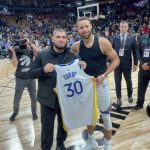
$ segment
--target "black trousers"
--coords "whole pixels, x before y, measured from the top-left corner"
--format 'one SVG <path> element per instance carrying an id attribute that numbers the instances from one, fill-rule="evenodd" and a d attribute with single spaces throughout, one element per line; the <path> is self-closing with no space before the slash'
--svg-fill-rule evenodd
<path id="1" fill-rule="evenodd" d="M 61 112 L 60 107 L 57 101 L 55 109 L 50 109 L 52 108 L 42 105 L 41 106 L 41 149 L 44 150 L 50 150 L 52 146 L 53 142 L 54 125 L 55 117 L 57 113 L 58 122 L 57 135 L 56 139 L 57 141 L 57 145 L 61 144 L 66 140 L 67 134 L 64 130 L 63 127 Z"/>
<path id="2" fill-rule="evenodd" d="M 139 106 L 143 106 L 144 104 L 145 99 L 145 95 L 150 79 L 150 71 L 144 71 L 141 67 L 138 73 L 138 89 L 137 93 L 138 91 L 137 102 L 138 107 Z"/>
<path id="3" fill-rule="evenodd" d="M 121 99 L 122 96 L 121 91 L 121 87 L 122 75 L 122 73 L 124 77 L 126 82 L 127 88 L 127 93 L 128 97 L 131 97 L 133 92 L 132 84 L 131 75 L 131 71 L 130 67 L 129 69 L 123 69 L 122 65 L 119 65 L 115 71 L 114 74 L 115 81 L 116 95 L 118 99 Z"/>

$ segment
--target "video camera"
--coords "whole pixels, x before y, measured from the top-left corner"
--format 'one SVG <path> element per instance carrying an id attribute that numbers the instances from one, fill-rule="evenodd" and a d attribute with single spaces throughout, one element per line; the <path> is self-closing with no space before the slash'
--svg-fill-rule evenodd
<path id="1" fill-rule="evenodd" d="M 12 47 L 17 54 L 19 54 L 23 53 L 24 49 L 28 48 L 27 47 L 25 43 L 27 42 L 27 39 L 19 39 L 21 40 L 17 40 L 13 42 Z M 11 50 L 8 50 L 9 58 L 11 59 L 12 58 L 12 54 Z"/>
<path id="2" fill-rule="evenodd" d="M 27 48 L 25 43 L 27 42 L 27 39 L 20 39 L 22 40 L 15 41 L 14 45 L 13 46 L 16 53 L 22 53 L 24 49 L 26 49 Z"/>

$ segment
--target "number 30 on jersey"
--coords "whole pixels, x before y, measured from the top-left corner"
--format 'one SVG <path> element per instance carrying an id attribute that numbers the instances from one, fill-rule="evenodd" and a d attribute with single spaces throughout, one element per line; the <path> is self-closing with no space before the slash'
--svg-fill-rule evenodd
<path id="1" fill-rule="evenodd" d="M 75 95 L 76 94 L 81 94 L 83 91 L 83 87 L 81 81 L 76 81 L 73 83 L 69 83 L 64 85 L 64 87 L 67 87 L 67 92 L 68 92 L 66 96 L 69 97 L 71 97 Z"/>

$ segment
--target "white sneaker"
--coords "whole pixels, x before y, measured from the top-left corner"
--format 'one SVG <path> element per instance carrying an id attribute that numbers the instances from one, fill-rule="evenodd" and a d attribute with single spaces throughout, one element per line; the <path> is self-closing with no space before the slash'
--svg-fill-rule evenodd
<path id="1" fill-rule="evenodd" d="M 104 150 L 112 150 L 112 142 L 110 141 L 106 141 L 108 140 L 104 139 Z"/>
<path id="2" fill-rule="evenodd" d="M 98 148 L 98 143 L 97 142 L 92 136 L 88 135 L 88 138 L 87 143 L 83 148 L 83 150 L 97 150 Z"/>

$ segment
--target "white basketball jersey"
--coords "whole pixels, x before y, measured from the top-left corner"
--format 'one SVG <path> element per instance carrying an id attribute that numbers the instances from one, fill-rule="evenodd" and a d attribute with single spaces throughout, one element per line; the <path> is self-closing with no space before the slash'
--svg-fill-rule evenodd
<path id="1" fill-rule="evenodd" d="M 84 73 L 82 69 L 79 64 L 79 60 L 77 59 L 69 64 L 58 65 L 54 65 L 57 73 L 57 80 L 56 91 L 58 96 L 59 102 L 61 109 L 64 126 L 67 130 L 68 130 L 80 127 L 87 125 L 92 125 L 96 124 L 96 122 L 98 115 L 98 107 L 96 89 L 94 78 Z"/>

